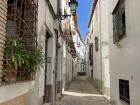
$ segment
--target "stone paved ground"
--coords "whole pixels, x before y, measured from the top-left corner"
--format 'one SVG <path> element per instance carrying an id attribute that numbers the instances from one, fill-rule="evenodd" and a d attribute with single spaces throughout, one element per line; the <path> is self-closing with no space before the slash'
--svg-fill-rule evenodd
<path id="1" fill-rule="evenodd" d="M 64 96 L 60 101 L 59 103 L 58 101 L 58 105 L 111 105 L 104 97 L 104 96 L 99 93 L 88 81 L 86 78 L 87 77 L 83 77 L 79 76 L 80 77 L 77 77 L 75 81 L 72 82 L 68 90 L 63 93 L 64 95 Z"/>

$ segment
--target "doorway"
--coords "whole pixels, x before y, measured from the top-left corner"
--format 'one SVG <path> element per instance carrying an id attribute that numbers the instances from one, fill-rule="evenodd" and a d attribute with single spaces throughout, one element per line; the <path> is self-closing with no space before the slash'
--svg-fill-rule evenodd
<path id="1" fill-rule="evenodd" d="M 48 101 L 47 88 L 47 59 L 48 45 L 48 39 L 52 36 L 46 31 L 45 45 L 45 75 L 44 73 L 45 77 L 44 85 L 45 83 L 44 88 L 44 96 L 43 103 L 47 103 Z"/>

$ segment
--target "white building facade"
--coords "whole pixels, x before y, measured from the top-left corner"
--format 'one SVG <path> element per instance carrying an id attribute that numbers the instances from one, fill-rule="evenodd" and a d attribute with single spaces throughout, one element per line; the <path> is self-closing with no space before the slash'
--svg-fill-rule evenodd
<path id="1" fill-rule="evenodd" d="M 109 13 L 113 13 L 111 14 L 109 14 L 109 19 L 108 17 L 109 23 L 109 41 L 110 51 L 109 49 L 110 55 L 109 54 L 110 61 L 110 65 L 111 85 L 111 99 L 114 104 L 119 105 L 124 105 L 128 104 L 133 105 L 139 105 L 140 103 L 140 101 L 138 97 L 140 96 L 139 93 L 140 85 L 138 84 L 139 80 L 139 71 L 138 69 L 140 68 L 139 61 L 140 56 L 139 55 L 140 51 L 139 50 L 139 36 L 140 32 L 139 27 L 139 20 L 140 16 L 139 5 L 138 5 L 140 2 L 139 0 L 124 0 L 120 1 L 116 0 L 110 0 L 109 3 Z M 116 34 L 114 33 L 119 31 L 113 31 L 113 26 L 115 29 L 116 24 L 113 25 L 113 20 L 114 22 L 116 18 L 115 17 L 116 13 L 120 11 L 121 9 L 122 11 L 121 15 L 117 15 L 123 18 L 120 19 L 120 23 L 121 21 L 123 22 L 118 24 L 124 24 L 122 27 L 126 30 L 122 31 L 124 32 L 124 36 L 122 33 L 122 38 L 117 38 L 121 40 L 117 40 L 115 41 L 116 38 L 112 36 Z M 122 85 L 122 84 L 126 84 L 127 85 Z M 122 9 L 119 8 L 121 7 Z M 114 19 L 113 17 L 114 15 Z M 123 88 L 123 92 L 122 90 Z"/>
<path id="2" fill-rule="evenodd" d="M 138 7 L 139 1 L 137 0 L 132 0 L 134 1 L 128 0 L 95 0 L 94 3 L 93 10 L 90 19 L 89 24 L 89 28 L 93 35 L 93 49 L 94 47 L 93 54 L 93 60 L 94 64 L 93 69 L 93 75 L 94 81 L 98 90 L 99 90 L 109 98 L 110 96 L 111 103 L 114 105 L 139 105 L 139 90 L 138 90 L 140 87 L 138 83 L 139 79 L 138 73 L 139 63 L 138 64 L 139 60 L 138 52 L 139 54 L 138 46 L 139 40 L 138 42 L 139 35 L 138 35 L 140 32 L 138 28 L 139 27 L 139 23 L 138 19 L 140 16 L 139 9 L 139 5 Z"/>
<path id="3" fill-rule="evenodd" d="M 93 6 L 89 22 L 89 27 L 90 39 L 90 43 L 93 43 L 93 71 L 91 75 L 93 75 L 93 79 L 95 83 L 98 90 L 104 94 L 109 98 L 110 96 L 110 77 L 109 60 L 109 40 L 108 23 L 108 17 L 109 11 L 108 13 L 108 8 L 105 7 L 108 7 L 108 0 L 105 1 L 101 0 L 95 0 L 94 2 L 94 6 Z"/>
<path id="4" fill-rule="evenodd" d="M 56 97 L 62 94 L 62 89 L 67 87 L 68 85 L 76 75 L 75 69 L 74 68 L 76 64 L 75 63 L 75 52 L 71 53 L 71 49 L 75 49 L 74 44 L 72 44 L 72 47 L 67 41 L 69 40 L 64 39 L 65 34 L 62 26 L 65 26 L 65 21 L 64 23 L 58 19 L 58 2 L 57 2 L 53 0 L 37 0 L 32 0 L 31 4 L 31 6 L 36 5 L 32 3 L 36 3 L 37 7 L 36 13 L 38 10 L 38 13 L 34 16 L 37 16 L 37 24 L 33 26 L 37 28 L 36 29 L 38 46 L 41 50 L 43 56 L 43 60 L 41 64 L 38 68 L 33 80 L 31 81 L 24 81 L 5 84 L 3 86 L 3 73 L 1 69 L 0 72 L 0 105 L 15 105 L 18 103 L 24 105 L 55 105 L 56 103 Z M 0 2 L 0 6 L 2 9 L 2 14 L 0 14 L 3 18 L 3 20 L 1 20 L 3 33 L 1 34 L 0 35 L 5 37 L 5 35 L 6 29 L 3 27 L 6 27 L 7 17 L 7 8 L 11 8 L 10 7 L 11 3 L 15 3 L 19 2 L 23 5 L 24 5 L 23 1 L 17 0 L 16 1 L 18 2 L 14 2 L 14 0 L 8 0 L 8 4 L 6 0 L 2 0 L 2 2 Z M 70 25 L 71 19 L 72 18 L 68 18 L 69 23 Z M 0 43 L 2 47 L 5 43 Z M 21 6 L 17 8 L 22 8 Z M 4 38 L 3 40 L 2 42 L 4 42 Z M 10 11 L 11 13 L 10 9 L 8 9 Z M 61 0 L 60 3 L 62 2 Z M 68 8 L 68 3 L 67 6 Z M 69 48 L 70 45 L 70 50 Z"/>
<path id="5" fill-rule="evenodd" d="M 82 38 L 81 37 L 81 36 L 78 25 L 77 20 L 77 16 L 73 16 L 73 20 L 72 24 L 73 24 L 72 30 L 73 38 L 76 50 L 77 54 L 77 60 L 78 66 L 77 73 L 80 74 L 85 74 L 86 73 L 86 69 L 85 54 L 85 50 L 86 52 L 85 47 L 86 49 L 85 44 Z"/>

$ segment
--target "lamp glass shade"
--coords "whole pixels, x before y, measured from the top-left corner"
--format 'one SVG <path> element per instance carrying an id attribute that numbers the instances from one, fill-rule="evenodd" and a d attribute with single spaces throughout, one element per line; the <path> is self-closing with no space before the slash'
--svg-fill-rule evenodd
<path id="1" fill-rule="evenodd" d="M 69 7 L 70 5 L 71 12 L 76 12 L 77 7 L 78 3 L 79 2 L 74 1 L 76 2 L 71 1 L 73 2 L 69 2 Z"/>

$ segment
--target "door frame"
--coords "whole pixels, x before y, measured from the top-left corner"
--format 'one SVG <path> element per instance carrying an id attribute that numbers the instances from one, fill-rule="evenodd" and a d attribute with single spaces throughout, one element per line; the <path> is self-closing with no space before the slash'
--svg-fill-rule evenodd
<path id="1" fill-rule="evenodd" d="M 47 59 L 48 45 L 48 41 L 51 36 L 49 33 L 49 32 L 46 31 L 45 44 L 45 71 L 44 76 L 45 74 L 44 87 L 44 94 L 43 103 L 47 103 L 48 102 L 47 99 L 48 98 L 47 93 Z"/>

